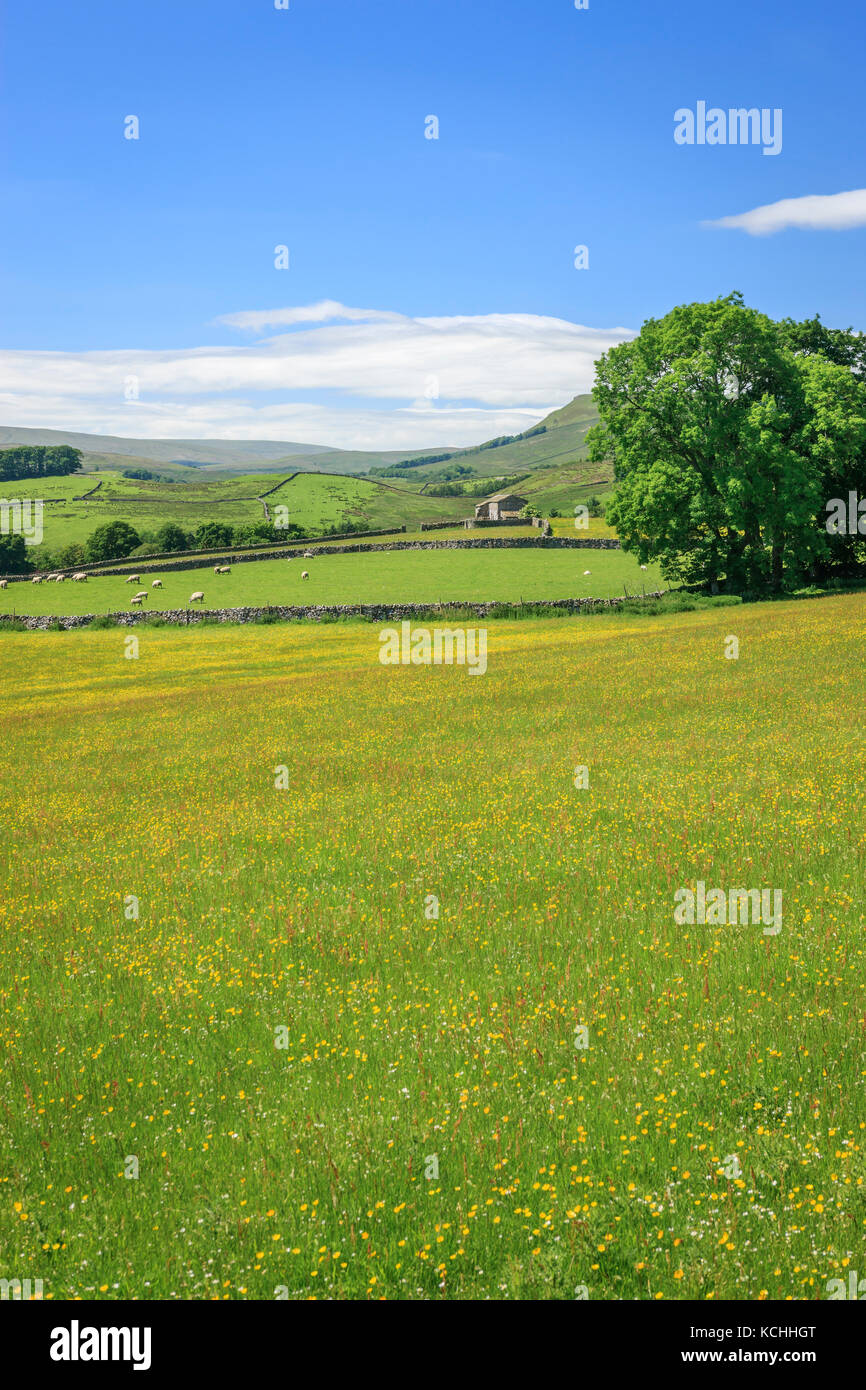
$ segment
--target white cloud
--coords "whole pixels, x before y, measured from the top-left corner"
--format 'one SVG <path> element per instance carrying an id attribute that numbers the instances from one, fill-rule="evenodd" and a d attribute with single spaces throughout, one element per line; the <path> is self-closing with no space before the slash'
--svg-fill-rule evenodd
<path id="1" fill-rule="evenodd" d="M 243 311 L 218 317 L 215 322 L 243 329 L 250 329 L 259 332 L 266 328 L 291 326 L 301 323 L 311 323 L 331 321 L 338 319 L 354 321 L 405 321 L 403 316 L 393 312 L 351 308 L 333 300 L 324 300 L 312 305 L 260 311 Z"/>
<path id="2" fill-rule="evenodd" d="M 866 226 L 866 189 L 856 189 L 832 195 L 814 195 L 785 199 L 753 209 L 744 213 L 706 222 L 705 226 L 741 229 L 754 236 L 768 235 L 792 227 L 808 230 L 841 230 Z"/>
<path id="3" fill-rule="evenodd" d="M 519 314 L 414 318 L 387 311 L 352 309 L 331 300 L 313 305 L 226 315 L 220 322 L 239 328 L 292 327 L 293 331 L 242 345 L 181 349 L 72 352 L 0 351 L 0 424 L 147 437 L 269 438 L 362 449 L 398 449 L 478 443 L 497 434 L 521 431 L 593 384 L 595 359 L 613 345 L 634 335 L 628 328 L 593 329 L 556 318 Z M 124 399 L 133 378 L 138 399 Z"/>

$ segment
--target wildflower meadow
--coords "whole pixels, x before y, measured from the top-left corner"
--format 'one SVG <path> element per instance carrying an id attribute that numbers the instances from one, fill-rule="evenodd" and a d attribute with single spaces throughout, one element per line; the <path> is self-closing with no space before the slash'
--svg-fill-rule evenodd
<path id="1" fill-rule="evenodd" d="M 0 1237 L 6 1269 L 43 1283 L 45 1299 L 815 1299 L 865 1265 L 863 661 L 866 597 L 855 595 L 676 614 L 489 623 L 486 672 L 380 663 L 378 628 L 366 623 L 154 630 L 0 634 L 3 797 L 0 806 Z M 702 884 L 780 893 L 780 930 L 752 921 L 676 920 L 676 898 Z"/>

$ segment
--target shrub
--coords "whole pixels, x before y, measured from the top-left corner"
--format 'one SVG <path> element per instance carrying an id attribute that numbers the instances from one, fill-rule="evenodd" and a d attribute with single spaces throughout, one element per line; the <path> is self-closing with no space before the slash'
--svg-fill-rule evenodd
<path id="1" fill-rule="evenodd" d="M 192 548 L 192 537 L 178 525 L 174 523 L 166 523 L 156 531 L 154 539 L 159 551 L 164 553 L 182 551 Z"/>
<path id="2" fill-rule="evenodd" d="M 202 524 L 197 528 L 194 534 L 195 545 L 199 548 L 204 549 L 232 545 L 233 531 L 231 526 L 211 521 Z"/>
<path id="3" fill-rule="evenodd" d="M 31 568 L 27 552 L 24 536 L 19 534 L 0 535 L 0 574 L 21 574 L 26 572 Z"/>
<path id="4" fill-rule="evenodd" d="M 125 558 L 141 543 L 141 538 L 133 527 L 122 521 L 114 521 L 97 527 L 87 540 L 85 546 L 85 553 L 88 560 L 99 562 Z"/>

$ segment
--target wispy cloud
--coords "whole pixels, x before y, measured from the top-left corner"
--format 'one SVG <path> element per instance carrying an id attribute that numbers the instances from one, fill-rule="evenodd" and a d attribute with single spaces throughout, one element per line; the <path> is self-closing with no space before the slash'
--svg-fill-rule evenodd
<path id="1" fill-rule="evenodd" d="M 231 328 L 259 332 L 271 326 L 293 330 L 242 344 L 177 349 L 72 352 L 0 351 L 0 423 L 148 437 L 280 438 L 345 448 L 407 449 L 439 444 L 473 444 L 501 433 L 517 432 L 592 385 L 595 360 L 612 345 L 634 335 L 628 328 L 594 329 L 554 317 L 514 314 L 414 318 L 389 311 L 356 309 L 327 300 L 313 305 L 232 313 L 218 321 Z"/>
<path id="2" fill-rule="evenodd" d="M 333 300 L 322 300 L 312 305 L 281 308 L 273 310 L 245 311 L 219 316 L 215 322 L 233 327 L 260 332 L 268 328 L 327 322 L 336 320 L 397 322 L 406 320 L 399 313 L 350 307 Z"/>
<path id="3" fill-rule="evenodd" d="M 814 195 L 785 199 L 743 213 L 705 222 L 704 226 L 740 229 L 754 236 L 766 236 L 791 227 L 807 230 L 842 230 L 866 226 L 866 189 L 857 189 L 832 195 Z"/>

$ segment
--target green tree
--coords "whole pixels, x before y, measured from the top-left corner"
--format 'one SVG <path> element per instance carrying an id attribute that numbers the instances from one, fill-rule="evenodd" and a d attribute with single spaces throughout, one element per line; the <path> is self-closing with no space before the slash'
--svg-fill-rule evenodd
<path id="1" fill-rule="evenodd" d="M 863 388 L 851 369 L 812 352 L 805 332 L 799 349 L 792 346 L 791 331 L 748 307 L 737 292 L 710 303 L 679 306 L 661 320 L 647 320 L 636 339 L 613 348 L 599 360 L 593 393 L 602 423 L 589 432 L 590 456 L 596 461 L 613 458 L 617 488 L 606 514 L 623 542 L 643 562 L 658 560 L 666 579 L 721 585 L 736 591 L 778 589 L 801 578 L 829 554 L 822 518 L 832 460 L 840 447 L 850 459 L 862 445 Z"/>
<path id="2" fill-rule="evenodd" d="M 154 542 L 159 552 L 178 552 L 192 548 L 192 537 L 177 524 L 168 522 L 162 525 L 155 534 Z"/>
<path id="3" fill-rule="evenodd" d="M 122 521 L 114 521 L 97 527 L 85 542 L 85 552 L 88 560 L 97 562 L 125 558 L 141 543 L 139 535 L 132 526 Z"/>
<path id="4" fill-rule="evenodd" d="M 231 545 L 233 534 L 232 527 L 218 522 L 210 521 L 201 524 L 194 533 L 194 543 L 197 548 L 202 549 Z"/>
<path id="5" fill-rule="evenodd" d="M 81 543 L 73 542 L 62 548 L 58 553 L 58 557 L 57 561 L 58 567 L 67 568 L 80 565 L 86 561 L 85 547 Z"/>
<path id="6" fill-rule="evenodd" d="M 31 568 L 23 535 L 17 534 L 0 534 L 0 574 L 24 574 Z"/>

